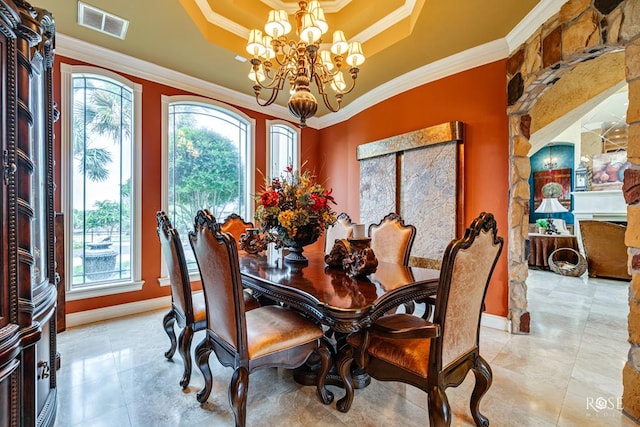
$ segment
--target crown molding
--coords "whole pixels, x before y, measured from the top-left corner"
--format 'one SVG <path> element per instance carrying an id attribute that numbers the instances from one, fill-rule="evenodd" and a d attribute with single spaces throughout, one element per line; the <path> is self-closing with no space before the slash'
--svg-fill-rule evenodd
<path id="1" fill-rule="evenodd" d="M 550 18 L 558 12 L 566 0 L 542 0 L 510 31 L 505 38 L 509 47 L 509 55 L 521 45 Z"/>
<path id="2" fill-rule="evenodd" d="M 416 0 L 406 0 L 402 5 L 352 38 L 353 41 L 358 41 L 363 43 L 387 30 L 411 15 L 416 5 Z M 207 0 L 195 0 L 196 4 L 205 18 L 208 22 L 221 28 L 244 39 L 249 37 L 250 30 L 242 25 L 214 11 Z M 281 9 L 286 10 L 288 14 L 295 14 L 299 7 L 290 3 L 283 4 L 280 0 L 261 0 L 266 4 L 277 10 Z M 336 2 L 337 9 L 333 11 L 332 5 L 326 5 L 322 8 L 328 13 L 333 13 L 338 11 L 351 1 Z"/>
<path id="3" fill-rule="evenodd" d="M 365 29 L 352 38 L 354 40 L 363 43 L 387 30 L 394 25 L 400 22 L 411 15 L 416 5 L 416 0 L 406 0 L 403 5 L 393 11 L 369 27 Z"/>
<path id="4" fill-rule="evenodd" d="M 290 14 L 295 13 L 298 9 L 298 3 L 284 2 L 280 0 L 260 0 L 265 4 L 269 6 L 273 9 L 280 10 L 286 10 Z M 343 8 L 349 4 L 353 0 L 328 0 L 323 2 L 322 8 L 325 12 L 330 13 L 334 13 L 338 12 Z"/>
<path id="5" fill-rule="evenodd" d="M 238 92 L 213 83 L 178 72 L 167 68 L 104 48 L 58 33 L 56 37 L 56 54 L 88 63 L 90 64 L 155 82 L 227 103 L 233 106 L 246 108 L 250 110 L 270 115 L 291 122 L 295 122 L 292 117 L 287 107 L 275 104 L 265 107 L 258 106 L 253 96 Z M 318 118 L 311 118 L 307 120 L 307 126 L 318 129 Z"/>
<path id="6" fill-rule="evenodd" d="M 316 129 L 321 129 L 347 120 L 360 112 L 394 96 L 424 84 L 505 58 L 525 41 L 547 20 L 558 12 L 565 0 L 542 0 L 506 37 L 484 44 L 436 61 L 404 74 L 379 86 L 355 99 L 339 111 L 308 119 L 307 126 Z M 258 106 L 252 96 L 163 67 L 113 51 L 58 33 L 56 37 L 56 53 L 60 55 L 176 88 L 204 96 L 236 106 L 244 108 L 295 123 L 287 107 L 275 104 L 265 107 Z"/>
<path id="7" fill-rule="evenodd" d="M 236 22 L 229 19 L 224 16 L 217 13 L 212 9 L 207 0 L 195 0 L 196 4 L 207 21 L 212 24 L 220 27 L 244 39 L 249 38 L 250 30 Z"/>
<path id="8" fill-rule="evenodd" d="M 427 83 L 505 58 L 508 54 L 508 47 L 505 39 L 500 39 L 478 46 L 426 65 L 404 74 L 379 86 L 356 99 L 336 113 L 319 117 L 319 125 L 321 129 L 344 121 L 370 107 L 399 94 Z"/>
<path id="9" fill-rule="evenodd" d="M 505 58 L 530 37 L 541 25 L 558 12 L 566 0 L 541 0 L 516 26 L 505 38 L 496 40 L 467 50 L 439 60 L 404 74 L 390 81 L 383 84 L 354 100 L 338 112 L 320 117 L 319 124 L 320 129 L 345 121 L 364 110 L 391 97 L 421 85 L 458 73 Z"/>

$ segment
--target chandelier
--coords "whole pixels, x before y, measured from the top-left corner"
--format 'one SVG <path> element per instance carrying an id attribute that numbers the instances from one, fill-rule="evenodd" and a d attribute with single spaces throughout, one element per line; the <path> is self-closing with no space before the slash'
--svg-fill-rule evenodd
<path id="1" fill-rule="evenodd" d="M 549 144 L 549 154 L 548 158 L 545 159 L 544 166 L 545 169 L 552 170 L 556 168 L 557 166 L 557 159 L 554 157 L 552 157 L 552 144 Z"/>
<path id="2" fill-rule="evenodd" d="M 246 50 L 252 56 L 251 67 L 248 77 L 252 81 L 257 103 L 261 106 L 267 106 L 273 103 L 288 79 L 290 87 L 290 96 L 288 103 L 290 113 L 298 119 L 301 128 L 306 127 L 306 120 L 317 112 L 318 102 L 310 90 L 310 82 L 315 82 L 318 92 L 327 108 L 334 113 L 340 109 L 343 96 L 353 90 L 360 66 L 365 60 L 360 42 L 347 43 L 343 32 L 339 30 L 333 33 L 333 42 L 329 50 L 321 49 L 322 37 L 329 29 L 323 11 L 318 1 L 299 1 L 299 10 L 294 14 L 298 38 L 292 40 L 286 37 L 293 30 L 285 10 L 271 10 L 263 31 L 255 29 L 250 31 Z M 348 89 L 342 70 L 345 61 L 350 67 L 348 71 L 352 83 Z M 264 100 L 260 98 L 262 89 L 270 91 L 268 99 Z M 335 105 L 331 102 L 327 87 L 331 87 L 335 97 Z"/>

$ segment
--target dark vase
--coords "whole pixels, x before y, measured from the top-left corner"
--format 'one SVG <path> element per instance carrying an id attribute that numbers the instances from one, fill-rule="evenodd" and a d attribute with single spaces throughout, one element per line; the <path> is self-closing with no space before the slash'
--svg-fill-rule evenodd
<path id="1" fill-rule="evenodd" d="M 304 247 L 313 243 L 320 237 L 322 231 L 319 225 L 315 222 L 299 227 L 298 227 L 296 235 L 293 239 L 283 239 L 283 244 L 288 248 L 289 252 L 284 258 L 286 262 L 300 264 L 308 264 L 308 259 L 303 254 Z"/>

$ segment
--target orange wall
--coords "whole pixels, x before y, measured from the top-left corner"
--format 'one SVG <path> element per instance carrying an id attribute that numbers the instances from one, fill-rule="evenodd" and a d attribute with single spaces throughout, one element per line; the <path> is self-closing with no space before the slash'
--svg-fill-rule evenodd
<path id="1" fill-rule="evenodd" d="M 122 74 L 128 79 L 143 86 L 142 93 L 142 192 L 142 279 L 145 283 L 140 291 L 66 302 L 66 312 L 71 313 L 169 295 L 170 287 L 161 287 L 157 281 L 161 273 L 161 250 L 156 231 L 156 212 L 161 209 L 161 95 L 194 95 L 185 91 L 132 76 Z M 275 117 L 238 107 L 244 113 L 256 120 L 255 143 L 255 166 L 262 171 L 266 171 L 266 121 Z M 302 151 L 303 159 L 309 159 L 308 167 L 313 170 L 317 170 L 318 166 L 314 160 L 318 158 L 319 140 L 319 131 L 308 128 L 302 132 Z M 60 62 L 72 65 L 91 65 L 56 55 L 54 67 L 54 100 L 60 107 Z M 55 123 L 55 154 L 56 168 L 55 175 L 56 183 L 61 183 L 59 165 L 63 164 L 60 157 L 61 149 L 61 120 Z M 255 176 L 255 187 L 258 191 L 263 184 L 263 180 L 259 173 Z M 61 211 L 60 192 L 56 196 L 56 210 Z"/>
<path id="2" fill-rule="evenodd" d="M 321 130 L 320 163 L 324 165 L 323 176 L 329 187 L 333 187 L 338 212 L 347 212 L 353 220 L 359 219 L 359 165 L 356 159 L 356 146 L 450 121 L 462 121 L 464 125 L 464 223 L 465 227 L 483 210 L 494 214 L 498 223 L 499 234 L 506 238 L 508 229 L 508 165 L 509 143 L 505 78 L 506 72 L 505 59 L 472 69 L 410 90 L 371 107 L 344 122 Z M 506 244 L 505 248 L 496 268 L 487 295 L 487 312 L 506 317 L 508 310 L 508 286 Z"/>
<path id="3" fill-rule="evenodd" d="M 359 166 L 354 154 L 358 145 L 429 126 L 456 120 L 464 122 L 465 206 L 464 223 L 468 224 L 482 210 L 495 213 L 502 236 L 506 237 L 508 200 L 508 125 L 506 113 L 505 64 L 503 60 L 424 85 L 396 96 L 372 107 L 344 122 L 319 131 L 307 128 L 302 131 L 302 162 L 307 161 L 307 168 L 316 172 L 325 185 L 332 188 L 338 204 L 336 211 L 346 211 L 355 221 L 359 216 Z M 169 295 L 170 287 L 160 287 L 157 280 L 160 276 L 161 252 L 155 229 L 155 212 L 161 208 L 161 149 L 161 95 L 191 94 L 185 91 L 131 76 L 124 76 L 143 86 L 142 149 L 142 278 L 145 283 L 141 291 L 67 302 L 66 311 L 70 313 Z M 508 297 L 506 258 L 504 252 L 495 271 L 487 299 L 487 312 L 503 316 L 507 315 Z M 256 120 L 255 145 L 256 169 L 266 170 L 266 121 L 272 117 L 247 109 L 238 108 Z M 60 105 L 60 79 L 59 64 L 87 65 L 73 59 L 57 56 L 54 68 L 55 101 Z M 56 142 L 56 164 L 60 166 L 60 121 L 55 124 Z M 261 175 L 256 174 L 256 190 L 263 184 Z M 55 182 L 61 182 L 58 167 Z M 60 211 L 59 193 L 55 202 Z"/>

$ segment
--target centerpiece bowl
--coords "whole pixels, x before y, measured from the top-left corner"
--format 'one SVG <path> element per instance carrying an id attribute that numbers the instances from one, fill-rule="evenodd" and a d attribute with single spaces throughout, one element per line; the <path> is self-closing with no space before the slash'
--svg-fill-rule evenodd
<path id="1" fill-rule="evenodd" d="M 299 263 L 308 264 L 308 259 L 303 254 L 304 247 L 314 243 L 320 237 L 322 230 L 318 223 L 312 222 L 304 226 L 299 227 L 294 238 L 287 238 L 283 239 L 283 243 L 287 248 L 289 252 L 284 258 L 286 262 L 295 263 Z"/>
<path id="2" fill-rule="evenodd" d="M 266 182 L 263 190 L 257 197 L 258 204 L 255 217 L 264 234 L 265 243 L 275 243 L 277 248 L 282 247 L 290 250 L 284 260 L 290 263 L 307 264 L 308 260 L 303 254 L 303 247 L 315 242 L 326 228 L 336 222 L 336 215 L 328 203 L 335 203 L 330 191 L 326 191 L 323 186 L 315 182 L 315 176 L 308 171 L 301 173 L 295 172 L 291 166 L 286 168 L 283 174 L 279 177 Z"/>

